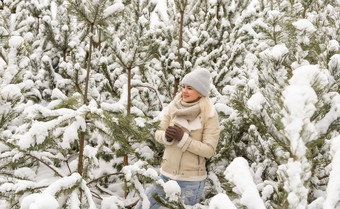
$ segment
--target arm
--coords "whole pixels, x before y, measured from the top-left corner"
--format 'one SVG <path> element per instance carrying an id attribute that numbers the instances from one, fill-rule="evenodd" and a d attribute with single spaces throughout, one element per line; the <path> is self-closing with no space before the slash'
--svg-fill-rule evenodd
<path id="1" fill-rule="evenodd" d="M 184 135 L 182 139 L 178 145 L 181 148 L 182 152 L 188 151 L 200 156 L 204 157 L 209 158 L 215 153 L 215 151 L 218 141 L 220 135 L 220 131 L 218 117 L 216 112 L 214 117 L 208 119 L 203 128 L 203 132 L 202 141 L 196 140 L 187 135 Z"/>

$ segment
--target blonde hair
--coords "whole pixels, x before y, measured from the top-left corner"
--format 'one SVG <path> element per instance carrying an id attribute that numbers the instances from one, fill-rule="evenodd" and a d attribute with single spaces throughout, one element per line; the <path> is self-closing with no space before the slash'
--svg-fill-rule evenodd
<path id="1" fill-rule="evenodd" d="M 207 121 L 207 120 L 211 114 L 212 108 L 211 109 L 211 104 L 208 98 L 209 98 L 209 95 L 205 96 L 202 95 L 201 99 L 199 100 L 199 104 L 201 111 L 202 117 L 202 121 L 203 123 Z M 177 101 L 181 99 L 182 97 L 182 91 L 175 96 L 174 101 Z"/>

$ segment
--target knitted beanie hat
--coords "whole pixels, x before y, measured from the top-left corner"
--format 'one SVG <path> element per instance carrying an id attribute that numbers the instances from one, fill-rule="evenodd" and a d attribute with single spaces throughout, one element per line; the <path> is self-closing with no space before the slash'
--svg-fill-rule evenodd
<path id="1" fill-rule="evenodd" d="M 197 69 L 199 70 L 195 70 L 185 75 L 183 79 L 182 78 L 182 83 L 188 85 L 192 87 L 202 95 L 204 96 L 208 96 L 210 89 L 210 73 L 208 70 L 204 69 Z"/>

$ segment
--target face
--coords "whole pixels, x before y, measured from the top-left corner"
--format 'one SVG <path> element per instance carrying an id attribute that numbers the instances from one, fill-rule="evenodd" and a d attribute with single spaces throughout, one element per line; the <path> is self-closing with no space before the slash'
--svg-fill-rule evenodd
<path id="1" fill-rule="evenodd" d="M 193 88 L 192 87 L 185 84 L 183 84 L 182 87 L 182 99 L 183 101 L 188 103 L 197 101 L 203 96 Z"/>

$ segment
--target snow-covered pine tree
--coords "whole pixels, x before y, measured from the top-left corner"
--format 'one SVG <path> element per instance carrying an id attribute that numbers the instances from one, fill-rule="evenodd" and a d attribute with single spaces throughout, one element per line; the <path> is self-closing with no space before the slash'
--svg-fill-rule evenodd
<path id="1" fill-rule="evenodd" d="M 33 173 L 29 167 L 34 164 L 36 160 L 27 155 L 26 157 L 16 144 L 15 136 L 18 129 L 25 119 L 22 114 L 25 108 L 29 107 L 35 102 L 40 102 L 42 98 L 42 94 L 39 90 L 37 83 L 39 83 L 39 67 L 35 66 L 32 60 L 39 50 L 39 46 L 36 42 L 37 31 L 32 29 L 36 27 L 35 20 L 30 13 L 25 1 L 6 1 L 0 11 L 1 15 L 0 27 L 1 51 L 1 60 L 4 64 L 1 63 L 0 77 L 1 97 L 0 95 L 2 125 L 1 126 L 1 158 L 1 184 L 5 186 L 0 189 L 0 193 L 4 201 L 0 203 L 9 207 L 18 207 L 18 197 L 30 189 L 34 190 L 34 188 L 22 183 L 27 182 L 33 177 Z M 19 185 L 23 186 L 18 190 Z"/>
<path id="2" fill-rule="evenodd" d="M 156 2 L 147 0 L 145 1 L 125 1 L 123 15 L 119 17 L 115 24 L 105 29 L 104 33 L 103 50 L 107 51 L 107 56 L 102 59 L 102 68 L 105 76 L 102 94 L 109 94 L 111 89 L 117 89 L 118 98 L 103 102 L 103 108 L 109 111 L 115 111 L 113 107 L 125 107 L 121 112 L 127 120 L 132 122 L 131 126 L 137 126 L 141 131 L 141 135 L 137 136 L 129 135 L 129 131 L 126 132 L 126 137 L 120 139 L 134 148 L 135 152 L 133 150 L 121 149 L 119 151 L 124 154 L 124 166 L 130 165 L 129 158 L 132 157 L 132 164 L 136 155 L 138 159 L 148 160 L 151 164 L 159 160 L 151 155 L 157 155 L 159 145 L 149 138 L 142 135 L 144 129 L 152 132 L 159 122 L 150 120 L 157 116 L 163 105 L 163 99 L 158 91 L 159 80 L 153 70 L 153 66 L 157 64 L 159 42 L 153 40 L 154 32 L 151 27 L 151 16 L 156 6 Z M 135 185 L 127 182 L 130 191 L 133 191 Z"/>
<path id="3" fill-rule="evenodd" d="M 105 189 L 109 182 L 120 180 L 116 176 L 123 175 L 113 159 L 117 159 L 117 150 L 131 150 L 131 145 L 123 146 L 118 142 L 125 138 L 146 138 L 133 120 L 126 125 L 127 120 L 122 117 L 113 117 L 100 109 L 96 100 L 100 98 L 96 90 L 92 77 L 94 68 L 91 64 L 91 48 L 94 44 L 92 37 L 96 35 L 95 30 L 89 33 L 92 25 L 98 29 L 109 18 L 122 8 L 122 5 L 109 5 L 115 2 L 81 2 L 69 1 L 67 2 L 52 2 L 53 7 L 44 7 L 39 16 L 39 30 L 30 30 L 30 24 L 36 26 L 37 21 L 33 17 L 25 18 L 27 23 L 16 21 L 23 14 L 30 16 L 25 3 L 13 2 L 17 10 L 15 15 L 10 14 L 11 6 L 5 7 L 4 14 L 8 14 L 10 22 L 2 22 L 5 36 L 12 38 L 3 49 L 10 52 L 8 58 L 4 55 L 4 60 L 8 63 L 1 74 L 2 84 L 15 83 L 23 80 L 25 83 L 19 85 L 21 90 L 12 85 L 2 86 L 1 105 L 6 108 L 2 113 L 8 120 L 2 127 L 7 130 L 1 133 L 1 168 L 9 168 L 8 172 L 4 170 L 1 180 L 7 183 L 1 189 L 1 194 L 7 201 L 8 207 L 19 207 L 19 199 L 25 198 L 21 203 L 27 207 L 45 196 L 49 196 L 52 206 L 60 197 L 62 206 L 73 205 L 89 208 L 95 207 L 92 195 L 101 201 L 101 194 L 108 195 L 112 194 Z M 26 104 L 20 104 L 19 109 L 16 101 L 23 101 L 22 93 L 26 92 L 25 88 L 29 91 L 36 91 L 37 99 Z M 56 56 L 62 59 L 56 74 L 53 59 Z M 45 171 L 51 182 L 41 182 L 39 175 Z M 84 148 L 79 147 L 80 133 L 84 133 Z M 79 150 L 83 150 L 83 162 L 78 161 L 78 154 Z M 26 66 L 25 74 L 12 73 Z M 31 56 L 24 63 L 20 58 L 27 54 Z M 109 166 L 103 173 L 95 169 Z M 19 110 L 23 113 L 20 118 L 14 118 Z M 34 44 L 25 44 L 26 37 Z M 84 22 L 76 21 L 79 17 L 83 18 Z M 9 124 L 13 124 L 12 117 L 16 126 L 12 128 Z M 34 35 L 30 33 L 25 34 L 26 31 L 33 31 Z M 9 105 L 9 99 L 13 99 L 13 103 Z M 82 176 L 74 174 L 77 170 Z M 75 13 L 69 13 L 73 7 Z M 84 89 L 90 89 L 88 95 Z M 88 88 L 86 83 L 87 79 L 90 84 Z M 14 27 L 23 26 L 20 30 Z M 34 41 L 38 39 L 44 40 L 39 42 Z M 12 71 L 6 69 L 11 66 Z M 7 32 L 13 28 L 13 32 Z"/>
<path id="4" fill-rule="evenodd" d="M 209 170 L 211 171 L 208 179 L 212 182 L 209 188 L 208 198 L 216 193 L 228 193 L 233 198 L 238 195 L 232 192 L 232 186 L 225 179 L 223 174 L 225 169 L 228 165 L 235 157 L 242 156 L 246 153 L 247 141 L 244 137 L 246 135 L 248 127 L 247 122 L 242 119 L 242 108 L 244 104 L 243 101 L 235 98 L 241 98 L 249 94 L 246 85 L 254 83 L 257 79 L 257 59 L 255 53 L 258 47 L 264 38 L 253 30 L 259 24 L 257 20 L 260 20 L 264 14 L 260 3 L 256 1 L 235 1 L 223 2 L 219 11 L 221 28 L 223 33 L 219 34 L 222 38 L 216 53 L 217 60 L 214 66 L 216 73 L 214 80 L 216 88 L 213 92 L 216 96 L 216 103 L 215 105 L 220 116 L 220 120 L 222 128 L 220 140 L 216 152 L 217 153 L 210 161 Z M 269 46 L 265 44 L 261 46 L 265 48 Z"/>
<path id="5" fill-rule="evenodd" d="M 282 207 L 293 208 L 320 207 L 324 199 L 328 195 L 335 197 L 320 186 L 327 182 L 329 157 L 329 140 L 340 134 L 330 125 L 338 122 L 338 113 L 334 113 L 335 101 L 338 96 L 337 87 L 330 72 L 334 72 L 329 66 L 336 68 L 337 58 L 333 57 L 332 64 L 325 65 L 323 61 L 326 55 L 318 49 L 327 49 L 327 46 L 332 46 L 333 50 L 338 50 L 334 37 L 323 32 L 333 20 L 328 22 L 322 14 L 329 12 L 336 4 L 323 7 L 304 2 L 275 2 L 270 7 L 264 7 L 265 16 L 252 22 L 248 31 L 253 30 L 255 35 L 261 39 L 258 43 L 253 41 L 253 48 L 248 48 L 248 54 L 241 65 L 241 69 L 245 69 L 244 73 L 245 77 L 243 89 L 239 89 L 232 93 L 231 107 L 237 110 L 237 116 L 231 115 L 228 120 L 241 134 L 229 142 L 234 147 L 230 150 L 237 151 L 236 155 L 244 157 L 249 162 L 254 180 L 267 207 L 272 208 Z M 332 119 L 327 118 L 329 114 L 337 115 Z M 239 202 L 237 197 L 234 203 L 245 204 L 245 202 Z M 229 137 L 234 136 L 231 126 Z M 321 124 L 325 125 L 324 129 L 320 129 Z M 327 202 L 335 206 L 334 201 Z M 227 156 L 231 153 L 224 152 Z M 325 21 L 315 21 L 320 19 Z M 324 43 L 329 41 L 329 45 Z"/>
<path id="6" fill-rule="evenodd" d="M 167 95 L 167 103 L 178 93 L 178 88 L 182 77 L 196 67 L 205 67 L 211 70 L 212 63 L 216 60 L 216 54 L 215 50 L 222 39 L 221 35 L 223 28 L 218 20 L 219 13 L 219 9 L 222 3 L 217 3 L 206 1 L 177 1 L 167 0 L 162 11 L 157 11 L 158 22 L 154 25 L 158 32 L 157 37 L 160 44 L 161 65 L 156 70 L 161 71 L 160 76 L 163 84 L 160 89 L 163 95 Z"/>

